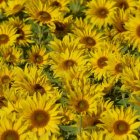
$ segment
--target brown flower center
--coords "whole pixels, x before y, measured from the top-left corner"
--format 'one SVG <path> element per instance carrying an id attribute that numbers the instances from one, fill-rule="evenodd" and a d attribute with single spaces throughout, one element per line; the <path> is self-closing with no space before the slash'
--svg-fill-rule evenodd
<path id="1" fill-rule="evenodd" d="M 5 34 L 0 34 L 0 45 L 5 44 L 9 41 L 9 36 Z"/>
<path id="2" fill-rule="evenodd" d="M 50 21 L 51 20 L 51 16 L 48 12 L 44 11 L 41 11 L 37 13 L 37 19 L 39 19 L 39 21 L 43 22 Z"/>
<path id="3" fill-rule="evenodd" d="M 45 92 L 45 89 L 39 84 L 35 84 L 34 87 L 34 91 L 37 92 L 41 93 L 42 96 Z"/>
<path id="4" fill-rule="evenodd" d="M 65 29 L 65 24 L 62 23 L 58 21 L 55 22 L 56 30 L 57 31 L 64 31 Z"/>
<path id="5" fill-rule="evenodd" d="M 96 41 L 91 37 L 87 36 L 88 37 L 84 37 L 80 42 L 88 46 L 95 46 L 96 45 Z"/>
<path id="6" fill-rule="evenodd" d="M 39 64 L 43 62 L 43 57 L 40 55 L 39 54 L 35 54 L 34 57 L 34 61 L 33 59 L 34 63 L 38 63 Z"/>
<path id="7" fill-rule="evenodd" d="M 19 134 L 15 131 L 13 130 L 6 130 L 6 131 L 2 133 L 1 138 L 1 140 L 19 140 L 20 138 Z"/>
<path id="8" fill-rule="evenodd" d="M 32 113 L 31 118 L 31 122 L 34 127 L 43 127 L 47 125 L 49 121 L 50 117 L 48 113 L 43 110 L 36 110 Z"/>
<path id="9" fill-rule="evenodd" d="M 123 67 L 121 63 L 118 63 L 115 67 L 115 71 L 118 73 L 122 73 Z"/>
<path id="10" fill-rule="evenodd" d="M 0 4 L 1 3 L 5 0 L 0 0 Z"/>
<path id="11" fill-rule="evenodd" d="M 107 61 L 109 60 L 105 57 L 100 57 L 97 62 L 98 67 L 102 69 L 103 67 L 107 66 Z"/>
<path id="12" fill-rule="evenodd" d="M 61 4 L 57 1 L 53 1 L 55 2 L 52 2 L 51 6 L 57 7 L 61 7 Z"/>
<path id="13" fill-rule="evenodd" d="M 89 105 L 87 101 L 83 99 L 79 101 L 78 101 L 75 107 L 76 107 L 77 112 L 80 112 L 78 113 L 85 111 L 89 108 Z"/>
<path id="14" fill-rule="evenodd" d="M 137 25 L 136 32 L 137 36 L 140 37 L 140 24 L 138 27 Z"/>
<path id="15" fill-rule="evenodd" d="M 63 65 L 64 69 L 69 70 L 67 69 L 71 69 L 69 68 L 72 67 L 77 64 L 75 61 L 71 60 L 67 60 L 63 62 Z"/>
<path id="16" fill-rule="evenodd" d="M 11 78 L 7 75 L 3 75 L 5 76 L 2 76 L 1 80 L 3 84 L 9 83 L 10 79 Z"/>
<path id="17" fill-rule="evenodd" d="M 17 37 L 17 41 L 22 40 L 23 40 L 25 36 L 24 31 L 20 28 L 18 28 L 16 34 L 19 34 L 19 37 Z"/>
<path id="18" fill-rule="evenodd" d="M 120 8 L 125 10 L 129 8 L 129 6 L 126 0 L 119 0 L 116 4 L 116 6 Z"/>
<path id="19" fill-rule="evenodd" d="M 117 30 L 117 31 L 121 33 L 126 31 L 126 29 L 124 27 L 124 22 L 122 21 L 116 21 L 115 26 Z"/>
<path id="20" fill-rule="evenodd" d="M 121 135 L 126 134 L 129 130 L 129 124 L 126 122 L 122 120 L 119 120 L 115 122 L 113 126 L 114 130 L 114 131 L 117 135 Z"/>
<path id="21" fill-rule="evenodd" d="M 19 4 L 18 4 L 14 6 L 13 9 L 14 13 L 17 13 L 22 10 L 23 6 Z"/>
<path id="22" fill-rule="evenodd" d="M 96 17 L 102 18 L 106 18 L 109 12 L 107 8 L 105 7 L 102 7 L 98 8 L 95 14 L 98 16 Z"/>

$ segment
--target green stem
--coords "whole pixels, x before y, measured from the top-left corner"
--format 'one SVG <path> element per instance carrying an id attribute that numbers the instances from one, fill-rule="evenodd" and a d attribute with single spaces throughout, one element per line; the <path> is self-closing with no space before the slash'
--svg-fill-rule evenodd
<path id="1" fill-rule="evenodd" d="M 82 115 L 80 113 L 80 118 L 79 131 L 80 136 L 82 133 Z"/>

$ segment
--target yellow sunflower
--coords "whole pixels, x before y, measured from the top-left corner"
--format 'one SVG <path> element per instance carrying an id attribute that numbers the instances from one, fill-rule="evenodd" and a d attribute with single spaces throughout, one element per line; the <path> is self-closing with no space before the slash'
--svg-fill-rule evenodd
<path id="1" fill-rule="evenodd" d="M 87 61 L 85 58 L 84 54 L 83 56 L 83 51 L 79 51 L 77 50 L 73 51 L 69 51 L 67 48 L 65 51 L 61 53 L 55 52 L 51 53 L 51 56 L 50 54 L 51 59 L 49 63 L 51 65 L 51 69 L 54 71 L 54 75 L 58 77 L 63 77 L 66 75 L 64 74 L 69 74 L 70 69 L 72 69 L 76 68 L 80 69 L 84 68 Z"/>
<path id="2" fill-rule="evenodd" d="M 7 15 L 5 16 L 14 15 L 22 11 L 24 7 L 24 5 L 26 1 L 27 0 L 18 1 L 20 0 L 8 0 L 7 3 L 7 5 L 5 9 L 4 10 L 5 14 Z"/>
<path id="3" fill-rule="evenodd" d="M 135 7 L 136 9 L 138 2 L 137 4 L 137 0 L 112 0 L 115 2 L 115 6 L 120 9 L 126 10 L 130 12 L 134 12 L 136 10 Z"/>
<path id="4" fill-rule="evenodd" d="M 97 85 L 92 84 L 92 86 L 89 81 L 84 78 L 82 79 L 84 80 L 78 79 L 80 80 L 76 79 L 72 81 L 73 88 L 68 94 L 67 92 L 68 100 L 68 106 L 69 104 L 68 108 L 69 108 L 75 113 L 83 115 L 89 114 L 87 115 L 92 115 L 92 113 L 95 113 L 96 115 L 97 109 L 97 102 L 101 97 L 103 95 L 101 91 L 97 86 Z"/>
<path id="5" fill-rule="evenodd" d="M 127 67 L 123 70 L 122 77 L 122 84 L 123 82 L 122 89 L 124 90 L 132 92 L 130 93 L 132 94 L 136 94 L 140 95 L 140 87 L 139 83 L 140 81 L 140 77 L 139 72 L 140 74 L 140 67 L 139 69 L 140 63 L 138 63 L 138 65 L 132 68 Z"/>
<path id="6" fill-rule="evenodd" d="M 28 46 L 30 42 L 31 43 L 34 41 L 31 41 L 32 32 L 31 31 L 31 25 L 24 23 L 27 21 L 23 20 L 23 21 L 17 17 L 18 18 L 10 18 L 9 20 L 9 24 L 12 25 L 17 29 L 16 34 L 20 35 L 19 36 L 18 38 L 17 36 L 16 43 L 18 45 Z"/>
<path id="7" fill-rule="evenodd" d="M 75 34 L 76 38 L 78 38 L 80 43 L 84 45 L 84 49 L 88 50 L 92 50 L 96 49 L 96 46 L 97 48 L 99 44 L 103 41 L 103 37 L 101 33 L 97 33 L 97 31 L 93 29 L 93 26 L 89 26 L 85 28 L 81 30 L 82 29 L 74 29 L 73 32 Z"/>
<path id="8" fill-rule="evenodd" d="M 46 133 L 44 132 L 46 132 L 50 135 L 51 133 L 55 134 L 59 134 L 59 129 L 58 125 L 60 124 L 60 120 L 61 116 L 57 114 L 59 114 L 59 104 L 55 104 L 56 100 L 55 98 L 51 98 L 51 101 L 46 95 L 42 96 L 39 94 L 38 96 L 34 95 L 33 98 L 32 98 L 28 96 L 26 100 L 21 101 L 21 105 L 22 109 L 21 108 L 21 113 L 26 122 L 25 122 L 28 127 L 31 131 L 36 133 L 36 134 L 40 136 Z"/>
<path id="9" fill-rule="evenodd" d="M 120 41 L 124 41 L 125 37 L 124 36 L 126 31 L 127 31 L 124 25 L 126 24 L 124 23 L 127 23 L 129 19 L 130 15 L 128 11 L 118 10 L 114 13 L 114 14 L 112 18 L 113 29 L 111 31 L 113 36 L 113 40 Z"/>
<path id="10" fill-rule="evenodd" d="M 103 0 L 94 0 L 90 1 L 87 5 L 88 9 L 85 12 L 87 17 L 86 18 L 91 20 L 92 24 L 93 24 L 100 28 L 104 26 L 105 27 L 107 27 L 108 24 L 111 24 L 111 18 L 114 13 L 115 5 L 114 7 L 115 3 L 113 1 Z"/>
<path id="11" fill-rule="evenodd" d="M 107 130 L 106 131 L 106 135 L 107 139 L 111 139 L 116 140 L 120 139 L 123 140 L 137 140 L 137 138 L 135 134 L 133 134 L 137 131 L 136 129 L 140 126 L 140 122 L 136 121 L 139 117 L 140 116 L 135 114 L 137 113 L 129 107 L 127 108 L 122 107 L 120 108 L 116 108 L 113 110 L 106 112 L 101 119 L 103 129 Z"/>
<path id="12" fill-rule="evenodd" d="M 51 7 L 59 9 L 59 11 L 63 14 L 67 14 L 65 13 L 69 12 L 69 9 L 67 5 L 68 5 L 69 1 L 70 0 L 48 0 L 48 3 Z"/>
<path id="13" fill-rule="evenodd" d="M 96 113 L 94 112 L 90 115 L 88 114 L 84 115 L 82 121 L 83 119 L 82 125 L 83 129 L 88 130 L 92 129 L 93 130 L 95 126 L 100 129 L 101 127 L 99 126 L 103 123 L 99 120 L 101 119 L 103 114 L 109 110 L 111 110 L 113 106 L 113 102 L 112 102 L 109 100 L 105 101 L 101 98 L 98 102 L 97 100 L 97 105 L 96 109 L 97 107 L 97 111 Z"/>
<path id="14" fill-rule="evenodd" d="M 0 69 L 0 83 L 2 86 L 6 86 L 7 88 L 11 88 L 11 86 L 14 80 L 15 76 L 16 76 L 13 68 L 9 68 L 7 65 L 3 65 Z"/>
<path id="15" fill-rule="evenodd" d="M 35 45 L 30 48 L 32 49 L 28 51 L 28 61 L 27 59 L 28 63 L 33 64 L 40 67 L 40 66 L 44 66 L 48 64 L 48 55 L 46 51 L 46 48 L 43 46 L 41 46 Z"/>
<path id="16" fill-rule="evenodd" d="M 9 24 L 6 23 L 8 22 L 4 23 L 1 23 L 0 28 L 0 46 L 1 46 L 5 47 L 14 45 L 14 42 L 15 44 L 17 37 L 20 36 L 16 34 L 16 28 L 15 28 Z"/>
<path id="17" fill-rule="evenodd" d="M 23 57 L 23 53 L 22 49 L 14 47 L 15 46 L 11 47 L 10 46 L 8 47 L 3 47 L 1 50 L 1 55 L 3 60 L 7 65 L 14 66 L 18 66 L 18 65 L 23 63 L 24 61 Z"/>
<path id="18" fill-rule="evenodd" d="M 26 2 L 26 5 L 25 6 L 27 14 L 30 16 L 29 19 L 32 19 L 40 23 L 40 25 L 45 24 L 54 26 L 52 25 L 54 20 L 54 19 L 60 15 L 60 11 L 59 13 L 58 9 L 55 9 L 51 7 L 47 4 L 43 4 L 42 2 L 37 0 L 36 0 L 31 1 L 33 0 Z"/>
<path id="19" fill-rule="evenodd" d="M 125 35 L 125 37 L 129 42 L 129 43 L 133 45 L 133 49 L 137 48 L 139 52 L 140 50 L 140 46 L 139 48 L 140 44 L 140 16 L 139 15 L 135 17 L 133 17 L 126 23 L 124 27 L 125 27 L 127 31 Z"/>
<path id="20" fill-rule="evenodd" d="M 71 15 L 67 17 L 64 18 L 62 15 L 58 16 L 54 21 L 55 22 L 53 22 L 55 26 L 51 29 L 51 31 L 57 38 L 61 39 L 68 34 L 72 32 L 72 27 L 73 19 Z"/>
<path id="21" fill-rule="evenodd" d="M 113 50 L 113 45 L 111 46 L 112 45 L 105 42 L 103 42 L 95 51 L 90 53 L 89 63 L 89 67 L 91 70 L 91 74 L 93 74 L 95 78 L 99 80 L 103 78 L 103 77 L 106 78 L 109 76 L 108 69 L 108 61 L 113 58 L 113 51 L 115 48 Z M 110 50 L 110 46 L 112 47 Z"/>
<path id="22" fill-rule="evenodd" d="M 21 118 L 15 119 L 17 120 L 11 119 L 13 120 L 9 119 L 8 120 L 5 116 L 5 118 L 1 118 L 0 121 L 0 139 L 3 140 L 26 140 L 26 137 L 28 133 L 27 131 L 26 133 L 27 129 L 27 124 L 26 126 L 23 122 L 23 119 Z"/>
<path id="23" fill-rule="evenodd" d="M 15 81 L 13 85 L 13 87 L 21 92 L 23 91 L 26 95 L 26 93 L 30 95 L 32 95 L 39 92 L 39 93 L 43 95 L 43 94 L 52 95 L 52 96 L 56 93 L 52 94 L 53 93 L 49 91 L 52 89 L 52 88 L 48 79 L 46 75 L 44 74 L 42 69 L 37 69 L 37 67 L 35 66 L 30 66 L 26 65 L 24 69 L 25 70 L 23 70 L 19 68 L 17 68 L 17 71 L 16 69 L 18 75 L 15 79 Z"/>
<path id="24" fill-rule="evenodd" d="M 123 56 L 119 53 L 117 53 L 112 56 L 112 59 L 109 60 L 108 63 L 108 70 L 110 74 L 111 78 L 113 78 L 116 82 L 120 79 L 121 79 L 122 74 L 124 66 L 123 63 L 122 59 L 123 61 Z"/>

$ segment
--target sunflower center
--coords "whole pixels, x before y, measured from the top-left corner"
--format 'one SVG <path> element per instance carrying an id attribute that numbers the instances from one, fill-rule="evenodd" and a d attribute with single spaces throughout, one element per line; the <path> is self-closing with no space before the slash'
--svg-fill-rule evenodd
<path id="1" fill-rule="evenodd" d="M 37 54 L 35 54 L 34 57 L 34 61 L 35 63 L 39 63 L 39 64 L 43 62 L 43 57 L 41 55 Z"/>
<path id="2" fill-rule="evenodd" d="M 16 33 L 19 34 L 19 37 L 17 37 L 17 40 L 23 40 L 25 35 L 23 30 L 20 28 L 18 28 Z"/>
<path id="3" fill-rule="evenodd" d="M 97 9 L 96 14 L 99 18 L 106 18 L 109 12 L 107 8 L 103 7 L 99 7 L 101 8 Z"/>
<path id="4" fill-rule="evenodd" d="M 10 79 L 11 78 L 7 75 L 4 75 L 1 79 L 2 83 L 4 84 L 9 83 Z"/>
<path id="5" fill-rule="evenodd" d="M 1 3 L 5 0 L 0 0 L 0 4 Z"/>
<path id="6" fill-rule="evenodd" d="M 116 6 L 125 10 L 129 8 L 129 6 L 126 0 L 120 0 L 116 5 Z"/>
<path id="7" fill-rule="evenodd" d="M 137 36 L 140 37 L 140 24 L 138 27 L 137 25 L 136 32 Z"/>
<path id="8" fill-rule="evenodd" d="M 43 127 L 47 125 L 49 121 L 50 117 L 48 113 L 43 110 L 37 110 L 33 112 L 31 116 L 31 122 L 33 126 L 38 127 Z"/>
<path id="9" fill-rule="evenodd" d="M 64 65 L 63 63 L 65 69 L 68 70 L 66 69 L 70 69 L 70 67 L 74 67 L 72 66 L 76 65 L 76 62 L 72 60 L 68 60 L 64 61 Z"/>
<path id="10" fill-rule="evenodd" d="M 118 32 L 122 33 L 123 32 L 127 30 L 124 28 L 124 22 L 122 21 L 118 22 L 117 20 L 117 24 L 116 22 L 115 26 Z"/>
<path id="11" fill-rule="evenodd" d="M 89 36 L 85 37 L 81 40 L 81 43 L 86 44 L 84 45 L 92 46 L 96 45 L 96 41 L 91 37 L 87 37 Z"/>
<path id="12" fill-rule="evenodd" d="M 109 60 L 105 57 L 100 57 L 97 62 L 97 63 L 99 67 L 99 68 L 103 68 L 103 67 L 107 66 L 107 61 Z"/>
<path id="13" fill-rule="evenodd" d="M 9 41 L 9 39 L 8 35 L 4 34 L 0 34 L 0 45 L 5 44 Z"/>
<path id="14" fill-rule="evenodd" d="M 85 100 L 81 100 L 77 103 L 76 107 L 76 109 L 79 113 L 80 112 L 86 111 L 89 107 L 89 105 L 87 101 Z"/>
<path id="15" fill-rule="evenodd" d="M 51 6 L 60 7 L 61 7 L 61 4 L 57 1 L 53 1 L 55 2 L 52 2 Z"/>
<path id="16" fill-rule="evenodd" d="M 121 73 L 123 69 L 123 67 L 121 63 L 118 63 L 115 67 L 115 71 L 119 73 Z"/>
<path id="17" fill-rule="evenodd" d="M 62 23 L 58 21 L 55 22 L 56 30 L 59 31 L 64 31 L 65 29 L 65 24 Z"/>
<path id="18" fill-rule="evenodd" d="M 12 130 L 9 130 L 5 131 L 3 134 L 2 132 L 1 139 L 2 140 L 19 140 L 20 139 L 19 135 L 16 131 Z"/>
<path id="19" fill-rule="evenodd" d="M 37 92 L 41 93 L 42 96 L 45 92 L 45 89 L 39 84 L 35 84 L 34 87 L 34 91 Z"/>
<path id="20" fill-rule="evenodd" d="M 119 120 L 115 122 L 113 126 L 114 130 L 115 133 L 119 135 L 121 135 L 126 134 L 129 130 L 129 124 L 122 120 Z"/>
<path id="21" fill-rule="evenodd" d="M 41 11 L 37 13 L 37 17 L 38 17 L 40 21 L 47 21 L 51 20 L 51 16 L 48 12 L 44 11 Z"/>
<path id="22" fill-rule="evenodd" d="M 23 6 L 19 4 L 18 4 L 14 6 L 13 9 L 14 13 L 17 13 L 22 10 Z"/>

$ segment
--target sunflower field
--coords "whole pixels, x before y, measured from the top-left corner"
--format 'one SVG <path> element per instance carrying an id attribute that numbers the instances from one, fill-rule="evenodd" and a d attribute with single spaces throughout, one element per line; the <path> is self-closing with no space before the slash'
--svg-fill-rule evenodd
<path id="1" fill-rule="evenodd" d="M 140 0 L 0 0 L 0 140 L 140 140 Z"/>

